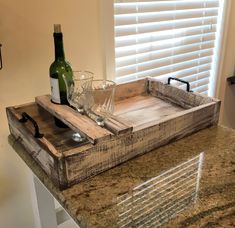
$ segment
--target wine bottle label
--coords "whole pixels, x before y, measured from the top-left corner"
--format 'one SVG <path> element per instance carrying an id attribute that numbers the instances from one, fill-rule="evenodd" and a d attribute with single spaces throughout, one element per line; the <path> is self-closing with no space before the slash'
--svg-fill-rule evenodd
<path id="1" fill-rule="evenodd" d="M 61 103 L 59 88 L 59 83 L 58 79 L 52 78 L 50 78 L 51 90 L 52 101 L 56 103 Z"/>

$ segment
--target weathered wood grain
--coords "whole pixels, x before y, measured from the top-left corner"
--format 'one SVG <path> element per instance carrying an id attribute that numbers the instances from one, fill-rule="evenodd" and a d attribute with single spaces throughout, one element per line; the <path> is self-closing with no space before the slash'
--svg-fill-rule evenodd
<path id="1" fill-rule="evenodd" d="M 118 85 L 116 86 L 115 95 L 115 101 L 118 101 L 139 95 L 147 93 L 148 81 L 147 79 L 141 79 L 136 81 L 123 84 Z"/>
<path id="2" fill-rule="evenodd" d="M 125 121 L 124 119 L 119 118 L 116 116 L 111 116 L 105 121 L 105 125 L 104 127 L 116 135 L 122 134 L 126 133 L 131 132 L 133 131 L 133 127 L 129 121 Z"/>
<path id="3" fill-rule="evenodd" d="M 91 143 L 79 144 L 72 143 L 69 139 L 71 133 L 71 129 L 62 130 L 54 126 L 53 118 L 45 109 L 39 108 L 36 104 L 32 104 L 20 107 L 7 109 L 9 125 L 12 134 L 21 141 L 30 154 L 46 172 L 56 184 L 63 188 L 67 187 L 86 179 L 139 155 L 186 136 L 206 127 L 217 124 L 219 116 L 220 105 L 220 101 L 193 93 L 189 93 L 159 82 L 149 82 L 148 94 L 143 89 L 136 94 L 132 89 L 127 96 L 123 95 L 116 100 L 116 108 L 115 117 L 113 121 L 115 130 L 119 126 L 120 131 L 115 135 L 104 137 L 93 146 Z M 19 122 L 20 114 L 24 111 L 28 111 L 38 123 L 44 134 L 43 139 L 35 139 L 33 136 L 33 127 L 29 124 L 23 124 Z M 74 114 L 70 116 L 66 113 L 67 107 L 61 110 L 66 114 L 61 114 L 61 111 L 56 104 L 56 110 L 50 112 L 58 117 L 66 118 L 66 125 L 72 118 L 73 126 L 77 123 L 74 119 Z M 130 125 L 135 126 L 132 132 L 130 127 Z M 57 144 L 56 139 L 63 142 Z M 48 110 L 47 105 L 41 105 Z"/>
<path id="4" fill-rule="evenodd" d="M 78 147 L 78 143 L 73 140 L 72 137 L 74 131 L 69 128 L 58 128 L 55 124 L 53 116 L 48 112 L 40 106 L 34 102 L 31 104 L 26 106 L 24 105 L 20 107 L 17 107 L 15 111 L 20 114 L 24 112 L 28 113 L 32 118 L 36 120 L 38 125 L 39 125 L 40 131 L 40 132 L 44 134 L 44 138 L 46 138 L 56 149 L 58 152 L 62 153 L 73 148 L 77 148 Z M 31 124 L 29 123 L 25 123 L 25 126 L 28 126 L 33 131 L 34 131 Z M 88 144 L 88 141 L 86 141 L 82 143 L 79 143 L 79 147 L 84 144 Z"/>
<path id="5" fill-rule="evenodd" d="M 217 101 L 219 101 L 215 99 L 210 97 L 204 96 L 200 94 L 186 91 L 173 86 L 162 83 L 162 82 L 151 79 L 149 81 L 149 85 L 148 90 L 150 94 L 171 103 L 177 104 L 178 105 L 185 109 L 188 109 L 194 107 L 212 102 Z"/>
<path id="6" fill-rule="evenodd" d="M 21 129 L 25 129 L 25 131 L 29 136 L 33 136 L 34 134 L 34 130 L 33 126 L 29 122 L 25 123 L 20 123 L 19 120 L 23 117 L 12 107 L 10 107 L 6 109 L 8 117 L 8 118 L 11 122 L 14 118 L 16 123 L 16 125 Z M 53 157 L 57 158 L 62 156 L 62 155 L 57 149 L 56 151 L 55 147 L 44 137 L 38 139 L 38 143 L 40 144 L 40 147 L 48 151 L 49 154 Z"/>
<path id="7" fill-rule="evenodd" d="M 128 123 L 133 126 L 133 130 L 135 131 L 143 129 L 146 127 L 153 126 L 150 124 L 157 121 L 167 116 L 183 111 L 184 109 L 177 105 L 174 105 L 163 100 L 149 95 L 137 95 L 139 96 L 132 97 L 128 99 L 123 100 L 116 103 L 116 107 L 114 115 L 118 117 L 119 118 L 121 118 Z"/>
<path id="8" fill-rule="evenodd" d="M 35 99 L 37 104 L 41 106 L 49 112 L 54 116 L 58 118 L 76 132 L 78 132 L 85 136 L 90 142 L 94 144 L 106 139 L 110 139 L 112 134 L 112 133 L 104 128 L 99 127 L 96 123 L 86 116 L 79 113 L 74 110 L 70 107 L 65 105 L 60 105 L 54 104 L 52 103 L 49 95 L 43 95 L 45 96 L 40 96 Z"/>
<path id="9" fill-rule="evenodd" d="M 86 176 L 87 178 L 95 175 L 98 173 L 124 162 L 138 155 L 140 155 L 173 141 L 184 137 L 214 124 L 218 122 L 218 117 L 216 113 L 218 110 L 218 106 L 213 104 L 205 104 L 200 110 L 197 106 L 193 112 L 186 110 L 183 115 L 177 114 L 175 118 L 168 118 L 150 127 L 125 135 L 116 139 L 103 142 L 95 147 L 91 148 L 86 151 L 85 156 L 78 156 L 74 155 L 66 156 L 65 161 L 68 180 L 73 184 L 82 180 Z M 79 166 L 75 165 L 79 163 Z"/>
<path id="10" fill-rule="evenodd" d="M 10 132 L 25 148 L 32 157 L 42 168 L 57 186 L 61 188 L 66 188 L 68 183 L 67 179 L 65 179 L 65 175 L 61 176 L 59 170 L 63 162 L 64 164 L 63 155 L 57 151 L 51 143 L 44 137 L 40 139 L 34 138 L 32 129 L 31 129 L 30 125 L 19 122 L 19 119 L 22 117 L 18 114 L 17 114 L 13 108 L 7 108 L 7 113 L 9 125 Z"/>

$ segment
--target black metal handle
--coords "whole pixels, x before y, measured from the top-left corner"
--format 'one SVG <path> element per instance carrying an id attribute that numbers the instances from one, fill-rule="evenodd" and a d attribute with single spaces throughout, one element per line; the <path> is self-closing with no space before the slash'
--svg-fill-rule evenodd
<path id="1" fill-rule="evenodd" d="M 43 136 L 44 135 L 40 133 L 38 124 L 37 123 L 32 117 L 25 112 L 24 112 L 20 115 L 22 115 L 22 117 L 19 121 L 22 123 L 26 123 L 28 120 L 33 124 L 35 131 L 34 137 L 37 138 L 42 138 Z"/>
<path id="2" fill-rule="evenodd" d="M 2 44 L 0 44 L 0 71 L 3 67 L 3 64 L 1 50 Z"/>
<path id="3" fill-rule="evenodd" d="M 226 79 L 228 80 L 226 81 L 230 82 L 231 85 L 235 84 L 235 75 Z"/>
<path id="4" fill-rule="evenodd" d="M 168 83 L 166 83 L 170 85 L 170 81 L 173 80 L 174 80 L 178 81 L 187 85 L 187 89 L 186 87 L 187 92 L 193 92 L 190 90 L 190 86 L 189 82 L 186 81 L 178 78 L 173 77 L 169 77 L 168 79 Z"/>

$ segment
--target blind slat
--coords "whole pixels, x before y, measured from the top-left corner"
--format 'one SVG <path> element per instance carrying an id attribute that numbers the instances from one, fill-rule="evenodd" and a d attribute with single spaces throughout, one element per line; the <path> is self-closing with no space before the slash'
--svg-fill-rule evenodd
<path id="1" fill-rule="evenodd" d="M 115 33 L 115 49 L 116 79 L 117 83 L 131 81 L 146 77 L 156 77 L 161 80 L 165 80 L 169 77 L 177 77 L 189 81 L 193 90 L 202 93 L 207 93 L 211 76 L 215 44 L 217 37 L 218 17 L 221 7 L 221 1 L 217 0 L 126 0 L 114 0 L 114 7 Z M 182 87 L 182 84 L 176 82 L 176 85 Z"/>
<path id="2" fill-rule="evenodd" d="M 178 77 L 180 78 L 187 81 L 191 83 L 196 81 L 199 80 L 206 78 L 209 78 L 210 76 L 210 71 L 208 70 L 206 71 L 205 71 L 195 74 L 185 77 Z"/>
<path id="3" fill-rule="evenodd" d="M 115 57 L 119 60 L 123 57 L 129 57 L 133 55 L 136 55 L 144 53 L 158 51 L 171 48 L 200 43 L 207 43 L 215 40 L 215 36 L 211 35 L 213 36 L 203 36 L 189 37 L 184 39 L 182 38 L 175 38 L 158 42 L 154 42 L 143 44 L 138 44 L 131 46 L 120 48 L 116 48 L 115 51 Z"/>
<path id="4" fill-rule="evenodd" d="M 123 3 L 116 3 L 114 4 L 115 8 L 115 14 L 123 14 L 136 13 L 137 9 L 139 13 L 146 12 L 152 12 L 171 11 L 179 10 L 200 9 L 204 9 L 206 3 L 206 8 L 220 7 L 219 6 L 219 0 L 207 1 L 206 0 L 202 1 L 197 1 L 153 1 L 145 2 L 143 1 Z"/>
<path id="5" fill-rule="evenodd" d="M 191 19 L 186 19 L 174 21 L 164 22 L 155 22 L 151 23 L 139 24 L 123 26 L 116 26 L 115 31 L 116 36 L 132 35 L 137 33 L 139 34 L 159 31 L 176 29 L 183 28 L 188 28 L 203 25 L 210 25 L 217 24 L 217 17 L 210 17 L 206 18 L 202 17 L 203 18 Z"/>
<path id="6" fill-rule="evenodd" d="M 212 58 L 210 57 L 203 57 L 205 58 L 200 58 L 200 62 L 198 61 L 199 59 L 193 60 L 175 64 L 172 64 L 169 68 L 169 65 L 160 67 L 158 68 L 153 68 L 143 71 L 138 71 L 128 75 L 123 75 L 116 78 L 118 79 L 124 77 L 126 78 L 126 81 L 130 80 L 132 77 L 136 79 L 146 77 L 154 77 L 170 73 L 174 74 L 173 73 L 174 71 L 178 71 L 182 70 L 182 71 L 188 68 L 198 67 L 198 66 L 210 63 L 212 62 Z"/>
<path id="7" fill-rule="evenodd" d="M 174 77 L 181 78 L 187 80 L 191 79 L 189 78 L 191 77 L 206 73 L 207 71 L 210 75 L 211 63 L 206 63 L 198 66 L 198 65 L 177 71 L 171 72 L 173 71 L 169 71 L 166 73 L 156 72 L 151 74 L 152 75 L 148 74 L 148 77 L 157 77 L 161 81 L 165 81 L 170 77 Z M 130 76 L 121 77 L 117 77 L 116 81 L 118 82 L 116 83 L 122 83 L 128 81 L 132 81 L 141 78 L 141 75 L 128 75 Z M 157 73 L 157 76 L 156 74 Z"/>
<path id="8" fill-rule="evenodd" d="M 127 25 L 129 25 L 139 23 L 149 23 L 157 21 L 167 21 L 183 19 L 188 19 L 197 18 L 208 17 L 217 16 L 218 12 L 218 11 L 217 7 L 216 9 L 212 8 L 213 9 L 207 9 L 203 11 L 199 10 L 197 10 L 177 11 L 174 15 L 169 11 L 170 12 L 158 13 L 160 14 L 152 13 L 144 13 L 140 14 L 140 13 L 135 14 L 131 14 L 117 15 L 115 17 L 116 22 L 117 20 L 116 26 Z M 138 23 L 137 21 L 138 18 Z"/>
<path id="9" fill-rule="evenodd" d="M 200 42 L 198 43 L 188 44 L 179 46 L 172 48 L 167 47 L 164 49 L 146 52 L 140 53 L 135 55 L 135 54 L 119 58 L 116 58 L 116 66 L 117 70 L 118 68 L 143 62 L 148 61 L 154 59 L 159 59 L 171 56 L 172 55 L 177 55 L 202 50 L 212 48 L 214 47 L 214 40 L 206 42 L 205 42 L 201 44 Z"/>
<path id="10" fill-rule="evenodd" d="M 167 3 L 165 2 L 172 3 L 178 2 L 182 1 L 180 2 L 185 2 L 186 0 L 115 0 L 115 4 L 122 3 L 122 4 L 126 3 L 124 4 L 129 3 L 142 3 L 146 2 L 149 3 L 158 1 L 159 2 L 163 2 Z M 220 0 L 187 0 L 187 1 L 188 3 L 195 2 L 207 3 L 208 2 L 217 2 Z"/>
<path id="11" fill-rule="evenodd" d="M 204 85 L 209 83 L 209 77 L 203 77 L 205 78 L 197 79 L 199 78 L 195 78 L 193 79 L 195 80 L 190 82 L 190 86 L 191 90 L 192 90 L 196 89 Z M 183 86 L 181 82 L 181 84 L 177 83 L 177 86 L 180 88 L 184 88 L 185 86 L 184 84 Z"/>
<path id="12" fill-rule="evenodd" d="M 165 80 L 170 77 L 175 76 L 173 77 L 181 78 L 187 80 L 189 80 L 191 76 L 201 74 L 205 72 L 209 72 L 211 68 L 211 64 L 206 63 L 206 64 L 197 65 L 192 67 L 189 67 L 185 69 L 168 73 L 166 74 L 158 75 L 159 80 Z"/>
<path id="13" fill-rule="evenodd" d="M 199 87 L 193 89 L 195 92 L 200 93 L 207 91 L 208 91 L 209 87 L 207 83 L 206 85 L 203 85 Z"/>
<path id="14" fill-rule="evenodd" d="M 138 42 L 138 44 L 139 44 L 158 41 L 170 39 L 173 37 L 176 38 L 182 37 L 180 38 L 186 38 L 192 36 L 196 36 L 200 35 L 207 36 L 205 35 L 215 34 L 216 30 L 215 26 L 208 25 L 204 25 L 202 26 L 198 26 L 190 28 L 184 29 L 186 28 L 180 29 L 175 29 L 173 35 L 171 31 L 164 31 L 148 33 L 140 34 L 136 34 L 131 36 L 115 37 L 116 48 L 134 45 Z"/>
<path id="15" fill-rule="evenodd" d="M 165 66 L 169 65 L 168 66 L 183 62 L 194 60 L 196 60 L 200 61 L 200 59 L 205 57 L 210 56 L 213 54 L 213 49 L 206 49 L 202 51 L 191 52 L 186 54 L 175 55 L 172 57 L 160 58 L 162 59 L 157 58 L 157 59 L 144 62 L 139 62 L 135 64 L 126 66 L 125 67 L 117 68 L 117 70 L 116 71 L 118 76 L 122 76 L 124 75 L 133 73 L 137 71 L 144 71 L 152 68 L 156 68 Z"/>

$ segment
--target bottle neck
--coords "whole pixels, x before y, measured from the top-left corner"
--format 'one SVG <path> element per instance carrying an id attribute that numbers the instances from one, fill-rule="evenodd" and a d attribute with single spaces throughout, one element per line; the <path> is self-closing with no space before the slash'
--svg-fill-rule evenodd
<path id="1" fill-rule="evenodd" d="M 55 60 L 65 60 L 64 50 L 63 45 L 63 37 L 62 33 L 55 33 L 53 34 L 54 38 L 55 52 Z"/>

